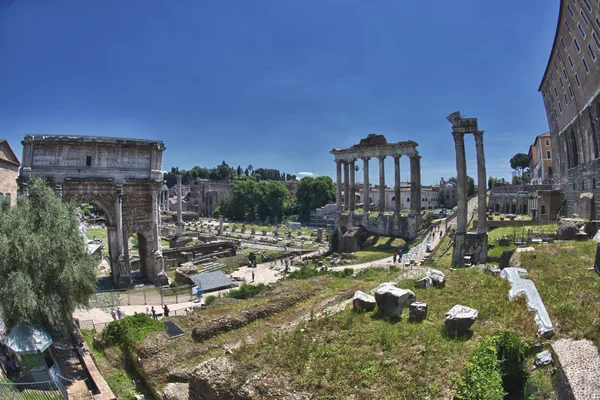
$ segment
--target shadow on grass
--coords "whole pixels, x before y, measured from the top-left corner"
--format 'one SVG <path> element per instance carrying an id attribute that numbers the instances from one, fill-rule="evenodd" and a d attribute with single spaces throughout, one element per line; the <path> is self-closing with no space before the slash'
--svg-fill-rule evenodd
<path id="1" fill-rule="evenodd" d="M 441 332 L 441 335 L 446 338 L 452 340 L 465 342 L 471 339 L 473 335 L 473 332 L 470 328 L 467 332 L 461 333 L 463 332 L 454 332 L 448 331 L 444 326 L 440 328 Z"/>
<path id="2" fill-rule="evenodd" d="M 402 317 L 401 316 L 397 317 L 390 317 L 384 314 L 381 310 L 378 309 L 370 315 L 370 318 L 375 321 L 378 320 L 384 321 L 389 323 L 393 325 L 398 323 L 398 322 L 402 321 Z"/>

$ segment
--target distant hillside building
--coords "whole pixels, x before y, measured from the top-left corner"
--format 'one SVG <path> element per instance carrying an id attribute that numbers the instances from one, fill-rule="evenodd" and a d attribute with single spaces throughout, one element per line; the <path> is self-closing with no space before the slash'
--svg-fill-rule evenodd
<path id="1" fill-rule="evenodd" d="M 16 200 L 18 187 L 17 180 L 20 163 L 18 159 L 5 139 L 0 139 L 0 204 L 4 199 L 9 199 L 12 205 Z"/>
<path id="2" fill-rule="evenodd" d="M 215 209 L 218 206 L 222 199 L 228 199 L 232 194 L 234 183 L 227 181 L 214 181 L 206 179 L 196 179 L 190 186 L 190 191 L 184 197 L 184 202 L 187 202 L 190 206 L 192 211 L 197 212 L 202 217 L 212 217 Z"/>
<path id="3" fill-rule="evenodd" d="M 555 189 L 561 189 L 566 201 L 563 206 L 562 215 L 582 214 L 580 208 L 585 210 L 589 217 L 593 219 L 600 217 L 598 210 L 600 206 L 600 151 L 599 146 L 600 132 L 600 4 L 596 0 L 561 0 L 556 32 L 550 57 L 539 88 L 543 98 L 550 129 L 553 162 L 552 176 Z"/>
<path id="4" fill-rule="evenodd" d="M 530 183 L 535 185 L 548 184 L 552 184 L 553 176 L 552 153 L 552 140 L 550 132 L 537 136 L 533 144 L 529 148 L 528 157 L 529 155 Z"/>
<path id="5" fill-rule="evenodd" d="M 454 208 L 457 204 L 457 186 L 458 188 L 457 180 L 454 176 L 446 181 L 442 177 L 440 181 L 439 190 L 440 193 L 439 198 L 440 205 L 449 208 Z"/>

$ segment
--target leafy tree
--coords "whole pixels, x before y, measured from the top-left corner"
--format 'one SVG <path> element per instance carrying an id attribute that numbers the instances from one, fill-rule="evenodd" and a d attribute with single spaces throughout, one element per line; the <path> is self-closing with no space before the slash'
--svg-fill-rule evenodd
<path id="1" fill-rule="evenodd" d="M 520 177 L 524 176 L 523 175 L 523 171 L 529 166 L 529 158 L 527 154 L 523 153 L 518 153 L 510 159 L 510 165 L 513 170 L 515 170 L 516 174 Z"/>
<path id="2" fill-rule="evenodd" d="M 489 177 L 488 180 L 488 190 L 491 190 L 496 183 L 500 182 L 500 180 L 498 178 L 494 177 Z"/>
<path id="3" fill-rule="evenodd" d="M 310 212 L 335 200 L 335 185 L 330 177 L 326 176 L 321 176 L 316 178 L 310 177 L 305 177 L 300 180 L 296 192 L 296 200 L 298 209 L 299 219 L 302 221 L 310 221 Z"/>
<path id="4" fill-rule="evenodd" d="M 246 177 L 247 176 L 248 178 L 249 174 L 249 170 L 250 169 L 246 168 L 244 173 Z"/>
<path id="5" fill-rule="evenodd" d="M 238 165 L 236 172 L 237 176 L 240 177 L 241 177 L 243 173 L 242 169 L 240 165 Z"/>
<path id="6" fill-rule="evenodd" d="M 92 257 L 87 254 L 83 237 L 80 233 L 75 204 L 64 203 L 43 180 L 34 177 L 29 184 L 29 195 L 20 197 L 12 208 L 5 203 L 0 210 L 0 313 L 9 329 L 21 321 L 28 321 L 42 326 L 51 331 L 55 330 L 64 333 L 75 307 L 87 305 L 95 286 L 95 263 Z"/>
<path id="7" fill-rule="evenodd" d="M 475 194 L 475 186 L 474 179 L 471 177 L 467 176 L 467 196 L 469 197 Z"/>

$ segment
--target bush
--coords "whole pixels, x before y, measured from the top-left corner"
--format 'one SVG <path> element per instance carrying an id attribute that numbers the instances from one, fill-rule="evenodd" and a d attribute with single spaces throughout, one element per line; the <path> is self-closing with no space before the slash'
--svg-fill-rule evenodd
<path id="1" fill-rule="evenodd" d="M 457 392 L 456 399 L 464 400 L 477 399 L 503 399 L 505 391 L 512 394 L 521 392 L 528 378 L 525 362 L 526 355 L 530 347 L 529 343 L 522 341 L 520 337 L 516 332 L 505 330 L 499 330 L 492 337 L 479 344 L 471 361 L 465 364 L 464 375 Z"/>
<path id="2" fill-rule="evenodd" d="M 306 266 L 303 266 L 298 270 L 292 272 L 286 276 L 290 279 L 308 279 L 320 275 L 328 274 L 335 277 L 341 278 L 345 278 L 351 276 L 355 271 L 351 268 L 345 268 L 341 271 L 337 271 L 329 269 L 326 271 L 321 271 L 319 267 L 315 267 L 310 264 Z"/>
<path id="3" fill-rule="evenodd" d="M 140 313 L 132 316 L 127 316 L 120 320 L 116 320 L 109 323 L 103 333 L 104 338 L 107 343 L 118 346 L 125 351 L 130 351 L 136 343 L 144 340 L 150 333 L 163 330 L 165 329 L 163 323 L 154 319 L 144 313 Z"/>
<path id="4" fill-rule="evenodd" d="M 211 303 L 215 300 L 216 300 L 217 297 L 214 295 L 210 295 L 206 297 L 205 300 L 204 299 L 206 305 L 212 304 Z"/>
<path id="5" fill-rule="evenodd" d="M 227 297 L 238 299 L 245 299 L 253 297 L 260 293 L 264 289 L 265 285 L 261 283 L 262 284 L 253 285 L 245 284 L 241 285 L 238 289 L 233 289 L 228 292 Z"/>

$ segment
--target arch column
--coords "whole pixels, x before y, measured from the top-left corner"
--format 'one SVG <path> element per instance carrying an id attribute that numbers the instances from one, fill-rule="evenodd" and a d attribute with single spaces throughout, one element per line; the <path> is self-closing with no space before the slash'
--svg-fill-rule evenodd
<path id="1" fill-rule="evenodd" d="M 349 195 L 349 210 L 352 214 L 355 210 L 356 195 L 355 174 L 356 174 L 355 167 L 355 160 L 353 159 L 349 161 L 349 178 L 350 176 L 349 184 L 350 188 Z"/>
<path id="2" fill-rule="evenodd" d="M 364 214 L 368 216 L 370 211 L 370 201 L 369 178 L 369 163 L 370 157 L 362 158 L 363 162 L 363 180 L 364 184 L 363 195 L 363 206 Z"/>
<path id="3" fill-rule="evenodd" d="M 400 166 L 400 156 L 395 156 L 394 159 L 395 184 L 395 214 L 400 216 L 401 202 L 401 189 Z"/>
<path id="4" fill-rule="evenodd" d="M 385 156 L 378 156 L 379 162 L 379 194 L 380 199 L 379 206 L 379 212 L 383 214 L 385 211 L 385 169 L 384 164 Z"/>
<path id="5" fill-rule="evenodd" d="M 410 156 L 410 163 L 411 185 L 411 215 L 420 215 L 421 211 L 421 190 L 420 167 L 420 156 L 415 154 L 415 155 Z"/>

